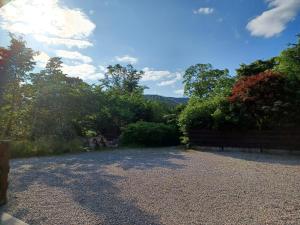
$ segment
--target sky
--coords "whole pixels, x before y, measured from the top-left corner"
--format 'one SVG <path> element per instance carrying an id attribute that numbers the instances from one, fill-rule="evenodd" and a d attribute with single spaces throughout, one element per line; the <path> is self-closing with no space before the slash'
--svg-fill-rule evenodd
<path id="1" fill-rule="evenodd" d="M 70 76 L 78 77 L 91 84 L 96 83 L 103 77 L 107 66 L 119 63 L 123 65 L 133 64 L 135 68 L 145 71 L 140 84 L 148 86 L 146 93 L 166 96 L 183 97 L 182 75 L 189 66 L 199 63 L 210 63 L 216 68 L 222 69 L 228 68 L 231 74 L 235 76 L 235 70 L 242 63 L 249 63 L 258 59 L 267 59 L 277 55 L 291 43 L 296 42 L 296 36 L 300 31 L 300 0 L 13 0 L 0 9 L 0 46 L 7 46 L 9 42 L 9 32 L 23 36 L 29 46 L 40 53 L 34 58 L 37 62 L 37 69 L 42 69 L 49 58 L 56 56 L 61 57 L 64 63 L 63 71 Z"/>

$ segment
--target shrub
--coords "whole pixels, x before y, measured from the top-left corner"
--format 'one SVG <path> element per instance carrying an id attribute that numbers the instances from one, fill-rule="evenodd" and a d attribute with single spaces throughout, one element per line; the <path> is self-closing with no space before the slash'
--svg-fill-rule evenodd
<path id="1" fill-rule="evenodd" d="M 65 140 L 60 140 L 56 138 L 50 137 L 44 137 L 34 141 L 24 140 L 13 141 L 10 146 L 11 152 L 11 157 L 14 158 L 19 158 L 37 156 L 42 156 L 59 154 L 68 153 L 80 152 L 84 150 L 83 146 L 83 142 L 79 139 L 75 139 L 67 141 Z"/>
<path id="2" fill-rule="evenodd" d="M 163 124 L 163 123 L 144 122 L 140 122 L 129 124 L 123 131 L 121 137 L 121 143 L 126 146 L 147 146 L 152 147 L 157 146 L 155 147 L 162 146 L 173 146 L 179 144 L 179 134 L 178 130 L 175 126 Z"/>
<path id="3" fill-rule="evenodd" d="M 223 100 L 224 102 L 224 98 L 220 97 L 214 97 L 216 98 L 206 99 L 208 100 L 203 100 L 196 98 L 191 98 L 187 106 L 182 112 L 180 115 L 179 120 L 180 127 L 182 128 L 183 132 L 187 132 L 189 130 L 193 128 L 198 128 L 209 129 L 214 127 L 215 126 L 214 121 L 214 117 L 216 117 L 218 112 L 218 114 L 222 113 L 220 110 L 220 105 Z M 220 117 L 220 115 L 217 116 Z"/>
<path id="4" fill-rule="evenodd" d="M 27 140 L 17 140 L 19 141 L 14 141 L 10 143 L 10 147 L 11 155 L 12 158 L 19 158 L 35 156 L 39 155 L 43 155 L 41 152 L 37 153 L 37 150 L 35 144 L 34 146 L 34 142 Z"/>

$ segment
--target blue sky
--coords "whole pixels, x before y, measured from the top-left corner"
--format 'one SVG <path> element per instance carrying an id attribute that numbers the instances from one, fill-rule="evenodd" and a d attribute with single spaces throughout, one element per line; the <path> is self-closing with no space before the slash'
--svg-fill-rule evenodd
<path id="1" fill-rule="evenodd" d="M 8 32 L 24 35 L 30 47 L 41 52 L 36 58 L 39 67 L 43 67 L 48 57 L 59 56 L 63 58 L 64 64 L 64 71 L 71 76 L 79 77 L 90 83 L 94 83 L 104 75 L 106 65 L 118 63 L 125 64 L 132 63 L 136 68 L 146 71 L 141 83 L 149 87 L 146 93 L 181 97 L 183 88 L 182 75 L 186 68 L 197 63 L 210 63 L 217 68 L 229 68 L 233 76 L 237 67 L 242 63 L 248 63 L 257 59 L 266 59 L 279 54 L 288 44 L 296 41 L 295 35 L 300 32 L 300 19 L 298 13 L 300 9 L 300 0 L 169 0 L 26 0 L 15 0 L 0 9 L 0 43 L 2 47 L 8 44 Z"/>

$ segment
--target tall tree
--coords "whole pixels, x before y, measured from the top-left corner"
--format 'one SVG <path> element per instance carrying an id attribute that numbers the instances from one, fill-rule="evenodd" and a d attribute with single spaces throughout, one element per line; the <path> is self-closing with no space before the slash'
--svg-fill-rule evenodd
<path id="1" fill-rule="evenodd" d="M 107 67 L 107 73 L 105 74 L 105 78 L 100 80 L 101 83 L 106 90 L 119 92 L 124 93 L 142 92 L 145 88 L 141 86 L 140 87 L 139 82 L 142 77 L 143 73 L 143 71 L 139 71 L 137 70 L 131 65 L 124 67 L 119 64 L 115 64 L 117 65 Z"/>
<path id="2" fill-rule="evenodd" d="M 32 88 L 34 91 L 33 97 L 32 118 L 32 138 L 37 138 L 43 136 L 53 136 L 66 139 L 70 139 L 76 136 L 75 122 L 87 114 L 88 104 L 91 103 L 89 99 L 91 92 L 90 86 L 79 79 L 67 77 L 62 70 L 62 62 L 60 58 L 55 57 L 49 59 L 45 69 L 38 73 L 32 75 Z"/>
<path id="3" fill-rule="evenodd" d="M 7 49 L 2 48 L 1 51 L 1 63 L 0 61 L 1 82 L 4 82 L 0 86 L 1 90 L 2 106 L 2 110 L 5 110 L 4 115 L 6 116 L 1 119 L 5 121 L 2 130 L 2 135 L 7 136 L 12 136 L 12 128 L 14 124 L 18 127 L 18 114 L 20 110 L 26 99 L 26 96 L 23 92 L 25 89 L 23 84 L 29 81 L 29 73 L 33 70 L 35 63 L 33 59 L 35 53 L 32 49 L 27 47 L 25 41 L 21 38 L 17 38 L 11 34 L 11 39 L 10 44 Z"/>
<path id="4" fill-rule="evenodd" d="M 214 69 L 211 64 L 197 64 L 192 66 L 187 69 L 184 75 L 184 81 L 183 81 L 185 85 L 184 92 L 187 96 L 193 96 L 201 98 L 208 98 L 217 95 L 227 93 L 229 94 L 232 85 L 234 80 L 229 74 L 229 70 L 227 69 L 222 70 L 218 69 Z"/>

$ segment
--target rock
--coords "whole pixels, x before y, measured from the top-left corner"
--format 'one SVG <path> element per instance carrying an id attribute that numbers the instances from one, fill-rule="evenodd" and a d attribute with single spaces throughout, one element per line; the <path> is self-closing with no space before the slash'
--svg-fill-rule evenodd
<path id="1" fill-rule="evenodd" d="M 108 147 L 113 148 L 118 147 L 118 142 L 119 142 L 118 138 L 113 138 L 109 139 L 100 134 L 101 135 L 99 135 L 95 137 L 90 138 L 88 142 L 89 142 L 89 147 L 93 149 L 96 149 L 102 147 Z"/>

